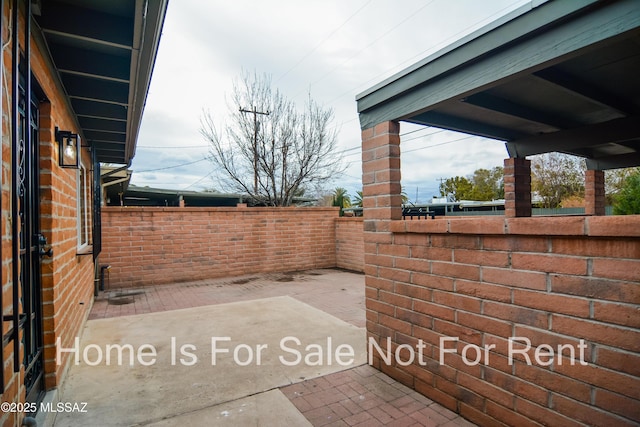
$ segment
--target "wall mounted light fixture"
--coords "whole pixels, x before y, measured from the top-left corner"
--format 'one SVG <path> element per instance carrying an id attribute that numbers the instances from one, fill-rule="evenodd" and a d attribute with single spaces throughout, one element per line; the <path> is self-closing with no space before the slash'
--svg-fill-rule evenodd
<path id="1" fill-rule="evenodd" d="M 55 127 L 55 138 L 59 146 L 59 166 L 66 168 L 79 168 L 79 136 L 71 131 L 62 131 Z"/>

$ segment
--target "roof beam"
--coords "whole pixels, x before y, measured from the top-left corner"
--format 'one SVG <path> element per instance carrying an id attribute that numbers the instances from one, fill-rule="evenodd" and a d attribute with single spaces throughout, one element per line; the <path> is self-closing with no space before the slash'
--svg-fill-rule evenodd
<path id="1" fill-rule="evenodd" d="M 113 132 L 126 133 L 126 122 L 122 121 L 101 119 L 97 118 L 93 118 L 84 116 L 79 116 L 78 119 L 81 125 L 84 130 L 97 130 Z"/>
<path id="2" fill-rule="evenodd" d="M 552 67 L 532 73 L 533 76 L 552 84 L 563 90 L 579 96 L 603 107 L 614 110 L 622 115 L 629 115 L 637 112 L 634 106 L 618 98 L 582 81 L 578 76 L 572 75 L 553 67 Z"/>
<path id="3" fill-rule="evenodd" d="M 76 38 L 97 43 L 126 48 L 132 45 L 134 27 L 132 18 L 104 13 L 59 1 L 50 1 L 40 18 L 40 23 L 44 32 L 66 37 Z"/>
<path id="4" fill-rule="evenodd" d="M 586 159 L 587 168 L 590 170 L 604 170 L 634 167 L 640 165 L 640 152 L 625 154 L 603 157 L 595 159 Z"/>
<path id="5" fill-rule="evenodd" d="M 117 142 L 101 141 L 97 140 L 92 143 L 92 146 L 98 149 L 99 150 L 119 150 L 121 151 L 124 146 L 124 142 Z"/>
<path id="6" fill-rule="evenodd" d="M 413 123 L 432 126 L 466 133 L 486 137 L 497 139 L 510 140 L 516 138 L 520 138 L 525 135 L 516 133 L 512 130 L 497 126 L 491 125 L 481 122 L 433 111 L 429 111 L 412 117 L 406 121 Z"/>
<path id="7" fill-rule="evenodd" d="M 126 83 L 95 79 L 89 77 L 65 74 L 61 75 L 65 87 L 70 97 L 77 97 L 85 99 L 119 103 L 126 105 L 128 101 L 129 87 Z"/>
<path id="8" fill-rule="evenodd" d="M 126 106 L 118 104 L 101 102 L 97 100 L 91 100 L 76 98 L 71 100 L 74 110 L 78 116 L 84 116 L 102 118 L 106 118 L 112 120 L 121 120 L 126 122 L 127 116 L 127 110 Z"/>
<path id="9" fill-rule="evenodd" d="M 640 133 L 640 116 L 633 116 L 624 118 L 616 119 L 601 123 L 530 137 L 512 141 L 506 144 L 510 157 L 522 157 L 556 151 L 567 152 L 591 146 L 615 142 L 621 142 L 636 138 Z"/>
<path id="10" fill-rule="evenodd" d="M 86 139 L 91 141 L 112 142 L 125 144 L 124 143 L 126 139 L 126 134 L 124 133 L 109 132 L 89 130 L 85 130 L 84 133 Z"/>
<path id="11" fill-rule="evenodd" d="M 412 68 L 403 74 L 395 76 L 383 84 L 357 97 L 361 128 L 365 129 L 388 120 L 406 120 L 419 113 L 436 109 L 443 105 L 456 102 L 460 99 L 557 64 L 568 58 L 597 49 L 632 31 L 636 31 L 640 25 L 640 3 L 634 0 L 623 0 L 615 2 L 599 2 L 594 5 L 570 1 L 553 1 L 545 3 L 491 31 L 476 38 L 448 53 Z M 598 8 L 590 13 L 576 13 L 589 8 Z M 555 22 L 559 17 L 565 17 L 560 24 Z M 508 43 L 516 39 L 518 43 Z"/>
<path id="12" fill-rule="evenodd" d="M 485 93 L 477 93 L 466 98 L 462 101 L 477 107 L 497 112 L 513 117 L 536 123 L 545 125 L 559 130 L 562 129 L 576 127 L 581 125 L 581 123 L 565 118 L 550 114 L 498 97 Z"/>
<path id="13" fill-rule="evenodd" d="M 51 43 L 50 48 L 53 56 L 55 57 L 56 65 L 59 71 L 95 76 L 101 78 L 127 82 L 129 81 L 130 56 L 130 51 L 124 51 L 111 49 L 116 52 L 111 53 L 99 52 L 57 43 Z"/>

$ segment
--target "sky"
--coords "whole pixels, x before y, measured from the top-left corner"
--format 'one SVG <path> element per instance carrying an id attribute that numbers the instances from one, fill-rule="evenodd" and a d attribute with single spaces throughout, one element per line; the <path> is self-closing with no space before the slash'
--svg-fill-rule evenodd
<path id="1" fill-rule="evenodd" d="M 245 0 L 170 0 L 132 166 L 132 185 L 194 191 L 220 188 L 211 176 L 213 166 L 207 159 L 208 143 L 199 133 L 201 116 L 207 109 L 220 124 L 236 106 L 229 105 L 233 81 L 245 71 L 271 75 L 272 85 L 302 108 L 308 95 L 324 107 L 334 110 L 334 124 L 338 130 L 337 150 L 342 152 L 346 171 L 325 186 L 328 192 L 339 186 L 347 189 L 350 195 L 361 189 L 361 145 L 356 95 L 520 6 L 530 2 L 526 0 Z M 440 178 L 471 175 L 475 169 L 500 166 L 508 155 L 503 142 L 401 122 L 402 187 L 413 203 L 423 203 L 437 195 Z"/>

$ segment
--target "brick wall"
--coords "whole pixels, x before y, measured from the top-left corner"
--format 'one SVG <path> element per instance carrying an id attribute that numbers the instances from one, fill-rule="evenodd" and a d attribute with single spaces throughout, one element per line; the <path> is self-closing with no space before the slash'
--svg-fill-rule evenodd
<path id="1" fill-rule="evenodd" d="M 63 353 L 62 360 L 56 360 L 56 340 L 60 337 L 62 348 L 72 347 L 75 337 L 79 336 L 82 325 L 86 319 L 92 303 L 94 290 L 94 266 L 92 254 L 78 251 L 78 170 L 61 168 L 59 164 L 57 143 L 55 139 L 55 128 L 77 132 L 76 123 L 66 101 L 66 97 L 35 42 L 32 42 L 32 72 L 45 94 L 46 100 L 40 103 L 39 110 L 41 231 L 53 249 L 53 257 L 42 259 L 42 282 L 45 359 L 45 381 L 47 389 L 53 389 L 61 384 L 70 359 L 69 353 Z M 91 170 L 91 156 L 86 148 L 81 150 L 81 159 L 87 170 Z"/>
<path id="2" fill-rule="evenodd" d="M 372 353 L 374 366 L 479 425 L 632 426 L 640 422 L 640 216 L 623 217 L 459 218 L 424 221 L 391 221 L 376 232 L 365 232 L 365 260 L 368 333 L 384 350 L 390 337 L 392 352 L 403 346 L 387 365 L 377 350 Z M 525 337 L 531 341 L 530 364 L 523 355 L 513 353 L 513 363 L 509 363 L 509 344 L 516 350 L 522 348 L 511 337 Z M 421 340 L 425 344 L 424 359 L 401 367 Z M 550 358 L 542 355 L 552 348 L 557 353 L 558 345 L 565 345 L 562 357 Z M 580 339 L 584 341 L 584 365 L 580 364 Z M 541 345 L 551 346 L 541 348 L 540 358 L 536 360 L 534 350 Z M 495 345 L 490 351 L 477 353 L 475 349 Z M 459 338 L 458 342 L 440 342 L 443 337 Z M 444 348 L 456 353 L 444 353 L 441 364 L 440 351 Z M 478 353 L 482 356 L 478 364 L 465 364 L 474 361 Z M 569 346 L 573 347 L 574 357 L 572 366 Z"/>
<path id="3" fill-rule="evenodd" d="M 359 217 L 344 217 L 340 218 L 336 218 L 335 226 L 336 234 L 335 251 L 336 249 L 336 267 L 359 272 L 364 272 L 364 251 L 363 228 L 363 218 Z"/>
<path id="4" fill-rule="evenodd" d="M 75 121 L 66 101 L 64 92 L 58 83 L 35 39 L 31 37 L 31 64 L 33 77 L 44 93 L 39 106 L 39 143 L 40 153 L 39 164 L 40 178 L 41 230 L 53 248 L 53 258 L 44 258 L 42 264 L 42 291 L 45 358 L 45 383 L 47 390 L 59 386 L 68 366 L 69 357 L 67 353 L 62 360 L 55 362 L 55 341 L 60 336 L 64 347 L 71 347 L 75 337 L 79 335 L 82 324 L 86 318 L 92 302 L 94 269 L 91 255 L 77 255 L 77 171 L 58 167 L 58 149 L 54 134 L 55 127 L 76 132 Z M 2 211 L 1 222 L 2 244 L 2 312 L 6 315 L 21 308 L 12 306 L 12 293 L 15 286 L 19 286 L 16 278 L 12 277 L 13 260 L 12 256 L 11 179 L 12 175 L 11 166 L 12 148 L 11 135 L 11 94 L 4 89 L 11 90 L 12 66 L 11 47 L 3 51 L 3 71 L 8 85 L 2 87 Z M 4 351 L 4 381 L 5 391 L 0 397 L 1 401 L 24 402 L 24 367 L 18 375 L 13 372 L 13 342 Z M 19 425 L 23 413 L 0 413 L 0 425 L 5 426 Z M 4 2 L 2 13 L 3 42 L 9 40 L 8 25 L 10 19 L 9 2 Z M 13 29 L 12 37 L 19 37 L 22 50 L 24 46 L 24 20 L 21 15 L 19 30 Z M 4 320 L 2 334 L 8 333 L 12 323 Z M 90 165 L 88 151 L 83 152 L 86 165 Z"/>
<path id="5" fill-rule="evenodd" d="M 102 214 L 103 236 L 103 250 L 99 264 L 110 265 L 109 282 L 111 287 L 142 286 L 265 272 L 291 271 L 336 266 L 336 230 L 334 222 L 339 214 L 336 208 L 133 208 L 105 207 Z"/>
<path id="6" fill-rule="evenodd" d="M 60 336 L 62 347 L 69 348 L 73 346 L 74 338 L 80 334 L 80 329 L 88 314 L 93 299 L 94 287 L 94 266 L 92 254 L 78 252 L 78 230 L 77 188 L 78 171 L 74 169 L 63 169 L 58 164 L 58 150 L 54 135 L 56 126 L 66 130 L 49 102 L 40 105 L 40 159 L 41 231 L 53 249 L 53 258 L 42 258 L 42 279 L 46 385 L 49 390 L 60 385 L 70 358 L 70 353 L 62 353 L 62 360 L 56 361 L 56 339 Z M 83 163 L 90 169 L 90 154 L 83 149 Z"/>

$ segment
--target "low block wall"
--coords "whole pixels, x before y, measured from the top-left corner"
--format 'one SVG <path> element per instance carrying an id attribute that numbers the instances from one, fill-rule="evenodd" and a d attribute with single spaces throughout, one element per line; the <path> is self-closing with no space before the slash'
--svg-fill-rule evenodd
<path id="1" fill-rule="evenodd" d="M 265 272 L 292 271 L 316 268 L 336 267 L 336 231 L 334 223 L 338 216 L 338 208 L 161 208 L 107 207 L 102 210 L 103 248 L 99 264 L 110 265 L 109 282 L 110 287 L 124 287 L 152 285 Z"/>
<path id="2" fill-rule="evenodd" d="M 381 347 L 370 353 L 374 366 L 479 425 L 633 426 L 640 422 L 640 216 L 621 217 L 466 218 L 419 221 L 365 221 L 365 260 L 368 334 Z"/>
<path id="3" fill-rule="evenodd" d="M 359 272 L 364 272 L 364 252 L 363 229 L 363 218 L 359 217 L 344 217 L 335 219 L 336 241 L 336 267 Z"/>

